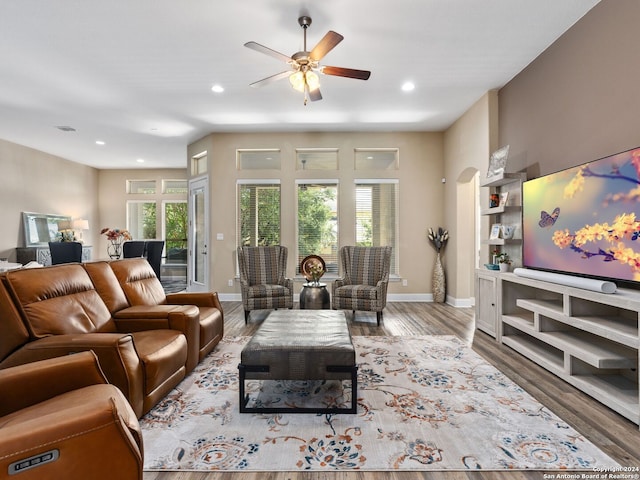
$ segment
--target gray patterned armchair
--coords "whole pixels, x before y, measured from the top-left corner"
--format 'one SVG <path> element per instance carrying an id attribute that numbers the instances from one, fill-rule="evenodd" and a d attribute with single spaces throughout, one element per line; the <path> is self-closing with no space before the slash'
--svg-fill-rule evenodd
<path id="1" fill-rule="evenodd" d="M 356 311 L 376 311 L 378 326 L 383 318 L 383 313 L 386 303 L 392 246 L 376 247 L 345 246 L 340 249 L 340 257 L 343 277 L 334 281 L 332 285 L 332 308 Z"/>
<path id="2" fill-rule="evenodd" d="M 258 247 L 239 247 L 237 252 L 239 265 L 242 299 L 245 316 L 245 323 L 248 322 L 250 311 L 264 309 L 293 308 L 293 283 L 291 279 L 286 278 L 287 248 L 282 246 L 262 246 Z"/>

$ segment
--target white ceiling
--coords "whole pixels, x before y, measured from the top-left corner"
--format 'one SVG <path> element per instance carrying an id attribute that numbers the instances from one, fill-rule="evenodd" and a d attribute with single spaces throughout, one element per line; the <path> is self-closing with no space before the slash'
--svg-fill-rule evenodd
<path id="1" fill-rule="evenodd" d="M 211 132 L 302 131 L 442 131 L 449 126 L 488 90 L 502 87 L 596 4 L 596 0 L 244 0 L 16 0 L 3 2 L 0 11 L 0 138 L 99 168 L 186 167 L 186 145 Z M 302 13 L 312 17 L 307 46 L 309 50 L 331 29 L 346 37 L 320 64 L 368 70 L 373 73 L 368 81 L 321 75 L 322 100 L 303 105 L 303 95 L 293 90 L 286 79 L 258 89 L 248 84 L 287 69 L 287 65 L 243 46 L 250 39 L 289 56 L 302 48 L 303 33 L 296 20 Z M 408 94 L 400 89 L 405 80 L 415 82 L 415 90 Z M 224 87 L 224 93 L 212 93 L 214 83 Z M 62 132 L 56 126 L 72 126 L 76 132 Z"/>

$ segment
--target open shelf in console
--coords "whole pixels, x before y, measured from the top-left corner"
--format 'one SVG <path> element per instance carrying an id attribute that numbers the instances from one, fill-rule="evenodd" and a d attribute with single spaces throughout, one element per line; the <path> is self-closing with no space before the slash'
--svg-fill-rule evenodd
<path id="1" fill-rule="evenodd" d="M 517 276 L 508 273 L 500 275 L 498 287 L 498 339 L 505 344 L 634 422 L 640 425 L 640 413 L 638 371 L 640 292 L 621 290 L 613 294 L 604 294 Z"/>

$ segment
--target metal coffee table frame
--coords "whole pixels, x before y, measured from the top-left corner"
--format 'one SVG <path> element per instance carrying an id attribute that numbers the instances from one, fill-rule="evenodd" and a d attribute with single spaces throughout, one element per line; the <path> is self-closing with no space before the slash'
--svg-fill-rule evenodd
<path id="1" fill-rule="evenodd" d="M 275 365 L 242 363 L 238 364 L 239 374 L 239 413 L 274 413 L 357 414 L 357 375 L 358 367 L 355 361 L 355 353 L 343 312 L 329 311 L 311 311 L 289 310 L 279 310 L 269 315 L 263 324 L 243 351 L 252 345 L 252 352 L 261 353 L 260 341 L 269 336 L 270 342 L 263 348 L 266 350 L 275 348 L 284 355 L 288 353 L 288 346 L 292 343 L 291 351 L 303 352 L 307 346 L 311 355 L 315 348 L 324 348 L 322 342 L 318 342 L 313 330 L 323 330 L 323 325 L 329 324 L 329 335 L 333 340 L 337 337 L 342 343 L 336 348 L 332 342 L 324 349 L 324 353 L 331 352 L 331 348 L 335 348 L 337 353 L 349 355 L 353 351 L 353 364 L 326 365 L 324 373 L 320 372 L 312 376 L 320 378 L 302 378 L 289 370 L 282 364 Z M 250 395 L 246 394 L 245 383 L 246 379 L 279 380 L 317 380 L 334 379 L 351 381 L 351 400 L 349 407 L 249 407 Z M 277 378 L 270 376 L 273 369 L 278 370 Z M 305 336 L 296 336 L 296 332 L 306 331 Z M 281 335 L 282 341 L 273 340 Z M 336 331 L 331 332 L 334 324 Z M 323 337 L 319 332 L 316 336 Z"/>

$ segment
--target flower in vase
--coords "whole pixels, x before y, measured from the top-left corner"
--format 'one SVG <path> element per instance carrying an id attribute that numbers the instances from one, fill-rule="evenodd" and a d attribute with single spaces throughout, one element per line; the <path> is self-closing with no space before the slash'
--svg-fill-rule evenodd
<path id="1" fill-rule="evenodd" d="M 321 277 L 324 275 L 325 271 L 321 263 L 315 263 L 310 266 L 308 270 L 312 277 L 312 282 L 317 285 Z"/>
<path id="2" fill-rule="evenodd" d="M 107 248 L 108 255 L 113 259 L 119 259 L 122 253 L 122 243 L 126 240 L 131 240 L 132 238 L 131 234 L 126 230 L 120 229 L 116 229 L 104 228 L 101 230 L 101 234 L 105 234 L 109 240 L 109 244 Z"/>
<path id="3" fill-rule="evenodd" d="M 132 238 L 131 234 L 127 230 L 115 228 L 116 229 L 111 229 L 107 227 L 102 229 L 100 233 L 106 235 L 108 240 L 112 241 L 118 241 L 122 242 L 124 240 L 131 240 Z"/>

